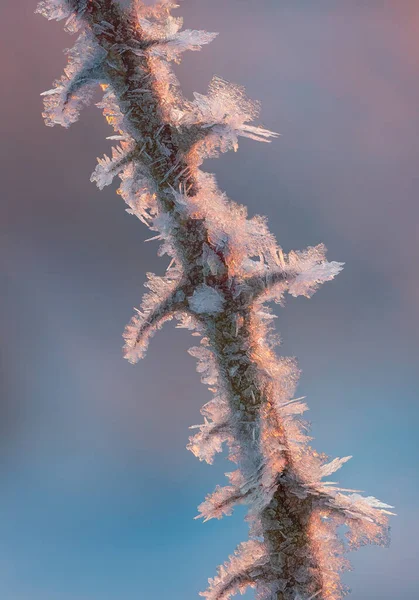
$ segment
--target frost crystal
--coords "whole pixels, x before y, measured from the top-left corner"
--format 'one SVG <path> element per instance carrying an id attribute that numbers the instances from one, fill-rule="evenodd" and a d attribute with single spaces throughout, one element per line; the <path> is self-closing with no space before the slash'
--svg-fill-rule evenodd
<path id="1" fill-rule="evenodd" d="M 117 146 L 112 149 L 112 159 L 105 155 L 103 159 L 98 158 L 98 164 L 94 172 L 91 177 L 91 181 L 96 183 L 99 189 L 101 189 L 111 184 L 115 176 L 121 172 L 126 164 L 129 162 L 129 153 L 132 148 L 132 144 L 122 142 L 121 146 Z"/>
<path id="2" fill-rule="evenodd" d="M 259 103 L 252 101 L 247 97 L 243 88 L 237 85 L 228 82 L 219 77 L 215 76 L 210 83 L 207 96 L 195 92 L 193 102 L 189 104 L 184 112 L 179 114 L 179 125 L 191 125 L 198 124 L 206 134 L 195 150 L 202 159 L 218 155 L 218 151 L 225 152 L 231 149 L 238 151 L 238 137 L 241 136 L 264 142 L 269 142 L 271 137 L 278 136 L 274 132 L 248 124 L 259 115 Z"/>
<path id="3" fill-rule="evenodd" d="M 196 51 L 201 49 L 203 45 L 205 45 L 213 41 L 218 34 L 203 31 L 189 30 L 180 31 L 183 24 L 183 20 L 179 18 L 174 18 L 170 16 L 163 22 L 159 22 L 155 23 L 140 17 L 139 22 L 146 36 L 151 41 L 156 43 L 152 45 L 151 52 L 152 55 L 168 60 L 179 61 L 181 53 L 188 50 Z"/>
<path id="4" fill-rule="evenodd" d="M 212 465 L 215 454 L 221 452 L 223 443 L 226 442 L 232 443 L 233 435 L 230 425 L 230 421 L 231 415 L 227 399 L 222 395 L 218 395 L 201 409 L 201 413 L 205 419 L 204 424 L 192 427 L 192 429 L 199 429 L 198 433 L 191 437 L 188 448 L 197 458 Z M 191 353 L 198 358 L 202 357 L 201 349 L 191 349 Z M 207 368 L 205 359 L 199 369 L 202 373 Z M 212 355 L 210 355 L 210 369 L 214 369 Z M 204 354 L 203 358 L 207 359 L 208 355 Z"/>
<path id="5" fill-rule="evenodd" d="M 183 274 L 175 268 L 171 270 L 165 277 L 159 277 L 151 273 L 148 274 L 148 281 L 145 285 L 149 288 L 150 292 L 144 295 L 140 310 L 136 309 L 136 314 L 126 328 L 124 333 L 125 345 L 125 356 L 131 363 L 135 363 L 145 355 L 150 339 L 155 333 L 167 321 L 172 319 L 175 312 L 182 309 L 185 297 L 179 286 Z"/>
<path id="6" fill-rule="evenodd" d="M 326 464 L 321 467 L 321 477 L 326 477 L 332 474 L 338 470 L 348 461 L 353 457 L 351 456 L 347 456 L 349 457 L 340 458 L 336 458 L 330 462 Z"/>
<path id="7" fill-rule="evenodd" d="M 264 570 L 264 566 L 269 562 L 269 556 L 263 543 L 252 540 L 241 544 L 228 562 L 219 567 L 218 575 L 214 579 L 210 579 L 208 591 L 200 594 L 208 600 L 227 600 L 239 592 L 244 593 L 246 588 L 255 586 L 254 581 L 258 574 L 262 574 Z"/>
<path id="8" fill-rule="evenodd" d="M 67 19 L 71 16 L 72 12 L 70 4 L 67 0 L 44 0 L 38 4 L 36 12 L 41 14 L 45 17 L 50 20 L 55 20 L 59 21 L 65 19 Z"/>
<path id="9" fill-rule="evenodd" d="M 87 32 L 82 32 L 73 48 L 67 51 L 68 63 L 61 78 L 54 82 L 54 88 L 43 93 L 45 107 L 43 116 L 47 125 L 52 126 L 59 124 L 67 128 L 78 119 L 82 107 L 90 102 L 95 87 L 104 78 L 101 68 L 105 54 L 92 35 Z"/>
<path id="10" fill-rule="evenodd" d="M 315 264 L 302 271 L 298 275 L 289 288 L 289 293 L 294 296 L 298 296 L 303 295 L 309 297 L 313 294 L 319 284 L 327 281 L 331 281 L 343 268 L 343 263 L 335 262 L 328 262 L 324 262 Z"/>
<path id="11" fill-rule="evenodd" d="M 203 284 L 194 290 L 193 296 L 189 298 L 189 305 L 193 312 L 200 314 L 206 314 L 213 315 L 222 312 L 225 300 L 222 293 L 220 291 L 205 284 Z"/>

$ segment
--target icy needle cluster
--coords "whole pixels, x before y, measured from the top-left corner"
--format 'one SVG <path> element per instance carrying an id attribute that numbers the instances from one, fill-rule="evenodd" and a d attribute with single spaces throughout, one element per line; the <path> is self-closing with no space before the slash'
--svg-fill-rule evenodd
<path id="1" fill-rule="evenodd" d="M 339 575 L 348 566 L 345 549 L 368 543 L 386 543 L 388 506 L 326 480 L 350 458 L 330 460 L 312 449 L 302 415 L 307 409 L 304 399 L 294 397 L 300 372 L 294 360 L 275 354 L 276 339 L 271 327 L 273 316 L 266 304 L 271 301 L 282 302 L 285 294 L 311 296 L 321 284 L 334 278 L 343 264 L 326 260 L 323 245 L 285 254 L 260 216 L 249 219 L 245 208 L 232 202 L 219 190 L 214 177 L 200 169 L 204 159 L 237 147 L 240 135 L 267 143 L 276 134 L 252 124 L 258 115 L 258 104 L 248 99 L 242 89 L 215 76 L 206 95 L 195 94 L 193 101 L 184 98 L 171 66 L 187 50 L 197 50 L 214 39 L 216 34 L 182 29 L 182 19 L 171 14 L 177 5 L 169 0 L 161 0 L 151 7 L 135 0 L 126 11 L 114 0 L 43 0 L 36 9 L 49 19 L 64 20 L 67 31 L 79 33 L 63 75 L 45 95 L 45 123 L 67 126 L 77 120 L 81 107 L 91 99 L 93 87 L 100 85 L 105 94 L 99 105 L 113 130 L 117 144 L 109 156 L 101 157 L 91 179 L 102 189 L 118 175 L 122 183 L 118 191 L 128 206 L 127 211 L 140 219 L 161 243 L 159 255 L 167 254 L 172 259 L 164 277 L 148 274 L 148 291 L 125 332 L 125 357 L 132 363 L 143 357 L 153 333 L 173 317 L 200 338 L 200 344 L 189 351 L 197 360 L 203 383 L 213 392 L 213 399 L 202 408 L 204 420 L 190 439 L 189 448 L 199 459 L 210 463 L 226 444 L 236 470 L 228 474 L 228 485 L 216 489 L 198 508 L 204 520 L 229 515 L 236 504 L 247 504 L 250 537 L 221 568 L 202 595 L 209 600 L 225 600 L 251 586 L 259 600 L 337 600 L 345 594 Z M 346 543 L 337 534 L 341 525 L 347 526 Z"/>

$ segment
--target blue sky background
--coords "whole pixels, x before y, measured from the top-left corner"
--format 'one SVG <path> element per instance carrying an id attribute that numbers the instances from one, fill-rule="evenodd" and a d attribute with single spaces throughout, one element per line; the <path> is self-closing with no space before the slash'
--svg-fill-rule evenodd
<path id="1" fill-rule="evenodd" d="M 70 130 L 44 128 L 39 93 L 49 88 L 66 63 L 61 50 L 73 43 L 60 27 L 34 15 L 33 0 L 3 0 L 0 6 L 1 130 L 0 164 L 2 188 L 0 248 L 1 281 L 0 522 L 0 597 L 9 600 L 76 600 L 193 599 L 206 585 L 206 580 L 247 535 L 242 511 L 223 521 L 204 524 L 193 520 L 197 506 L 232 466 L 220 460 L 213 468 L 198 462 L 185 448 L 191 425 L 200 422 L 199 407 L 209 398 L 186 351 L 192 342 L 187 333 L 168 326 L 154 338 L 147 359 L 134 368 L 121 358 L 122 332 L 140 298 L 146 271 L 164 272 L 165 261 L 156 258 L 156 246 L 141 243 L 149 234 L 140 222 L 126 214 L 120 199 L 109 187 L 101 193 L 88 181 L 97 157 L 109 149 L 109 131 L 98 110 L 90 107 Z M 207 164 L 230 197 L 269 217 L 270 226 L 285 250 L 326 242 L 330 259 L 347 262 L 345 270 L 334 283 L 325 285 L 312 300 L 290 299 L 277 321 L 285 354 L 298 356 L 303 373 L 299 391 L 308 397 L 316 447 L 334 456 L 355 455 L 338 475 L 344 486 L 360 488 L 396 506 L 399 515 L 394 521 L 390 549 L 367 548 L 351 556 L 356 570 L 345 577 L 355 600 L 419 598 L 418 438 L 419 244 L 418 168 L 419 156 L 419 8 L 416 0 L 183 0 L 181 10 L 187 26 L 221 32 L 216 41 L 200 53 L 190 53 L 178 71 L 185 93 L 204 92 L 213 73 L 246 86 L 250 96 L 263 101 L 262 124 L 283 134 L 272 146 L 243 141 L 239 152 Z"/>

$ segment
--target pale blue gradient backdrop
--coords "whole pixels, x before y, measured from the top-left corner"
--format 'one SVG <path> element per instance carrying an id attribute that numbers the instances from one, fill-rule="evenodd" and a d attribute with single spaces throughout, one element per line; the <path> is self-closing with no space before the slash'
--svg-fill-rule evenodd
<path id="1" fill-rule="evenodd" d="M 140 298 L 146 271 L 163 272 L 166 262 L 155 257 L 156 246 L 141 243 L 149 235 L 141 223 L 128 215 L 113 188 L 100 193 L 88 182 L 96 157 L 109 149 L 109 131 L 98 110 L 90 107 L 69 131 L 43 127 L 40 95 L 61 72 L 65 62 L 62 50 L 73 42 L 60 27 L 32 14 L 36 4 L 30 0 L 2 0 L 0 7 L 1 127 L 1 253 L 2 309 L 0 313 L 2 393 L 0 411 L 0 597 L 9 600 L 183 600 L 195 598 L 215 569 L 247 534 L 241 509 L 232 518 L 204 524 L 193 520 L 198 504 L 232 466 L 220 461 L 213 468 L 200 463 L 185 449 L 189 426 L 200 421 L 199 407 L 209 398 L 186 351 L 193 339 L 169 326 L 155 337 L 146 360 L 134 368 L 121 359 L 121 333 Z M 249 95 L 263 101 L 262 123 L 283 134 L 272 146 L 243 142 L 238 152 L 208 165 L 232 198 L 269 217 L 270 225 L 286 251 L 325 241 L 331 260 L 346 261 L 346 268 L 334 283 L 325 285 L 311 301 L 290 299 L 277 321 L 283 340 L 283 353 L 298 355 L 303 372 L 300 393 L 308 396 L 317 448 L 334 456 L 355 455 L 338 475 L 344 486 L 360 488 L 396 506 L 391 549 L 365 549 L 352 556 L 356 571 L 344 577 L 353 590 L 352 600 L 419 598 L 418 455 L 418 322 L 419 13 L 418 0 L 183 0 L 182 9 L 187 26 L 221 32 L 219 38 L 201 53 L 189 54 L 178 71 L 185 93 L 204 92 L 213 73 L 247 86 Z"/>

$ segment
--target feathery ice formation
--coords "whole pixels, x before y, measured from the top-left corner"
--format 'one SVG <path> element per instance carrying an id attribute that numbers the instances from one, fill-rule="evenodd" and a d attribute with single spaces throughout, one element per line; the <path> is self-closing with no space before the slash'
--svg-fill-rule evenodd
<path id="1" fill-rule="evenodd" d="M 215 38 L 216 34 L 182 29 L 182 19 L 171 15 L 177 4 L 169 0 L 161 0 L 151 7 L 135 0 L 126 11 L 114 0 L 43 0 L 36 10 L 49 19 L 64 20 L 67 31 L 79 34 L 62 77 L 44 95 L 44 118 L 47 125 L 69 126 L 78 119 L 81 108 L 91 100 L 93 90 L 100 85 L 105 94 L 98 106 L 116 133 L 109 138 L 117 142 L 110 155 L 100 159 L 91 179 L 101 190 L 118 175 L 122 183 L 118 191 L 128 206 L 127 212 L 138 217 L 161 242 L 159 253 L 172 259 L 164 277 L 148 274 L 148 291 L 125 332 L 125 357 L 133 363 L 144 356 L 151 336 L 172 317 L 202 339 L 190 352 L 197 360 L 203 383 L 214 393 L 213 399 L 202 408 L 204 422 L 190 439 L 189 449 L 201 460 L 211 463 L 225 443 L 237 469 L 228 475 L 228 486 L 218 487 L 199 507 L 201 517 L 207 520 L 230 514 L 235 504 L 249 505 L 250 540 L 241 544 L 228 562 L 221 566 L 203 596 L 209 600 L 225 600 L 251 586 L 259 600 L 339 600 L 345 593 L 339 575 L 347 567 L 346 548 L 387 541 L 389 506 L 323 479 L 337 471 L 350 457 L 332 460 L 312 450 L 301 415 L 308 409 L 302 398 L 294 398 L 299 372 L 295 361 L 275 354 L 276 339 L 271 326 L 273 317 L 266 302 L 283 302 L 285 294 L 311 296 L 322 283 L 333 279 L 343 264 L 326 261 L 323 245 L 285 254 L 261 217 L 248 218 L 245 208 L 232 202 L 218 188 L 214 177 L 199 169 L 205 159 L 236 148 L 240 136 L 268 143 L 276 134 L 253 124 L 260 106 L 247 98 L 242 88 L 215 77 L 206 96 L 196 93 L 192 101 L 184 98 L 170 63 L 179 62 L 183 51 L 200 49 Z M 338 527 L 347 526 L 347 544 L 339 538 Z"/>

